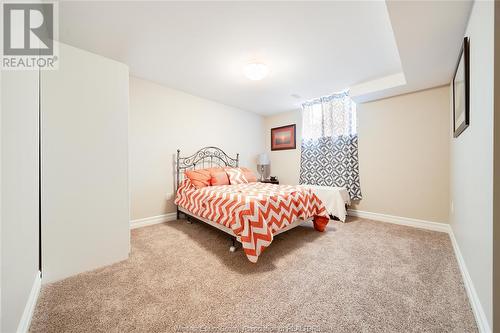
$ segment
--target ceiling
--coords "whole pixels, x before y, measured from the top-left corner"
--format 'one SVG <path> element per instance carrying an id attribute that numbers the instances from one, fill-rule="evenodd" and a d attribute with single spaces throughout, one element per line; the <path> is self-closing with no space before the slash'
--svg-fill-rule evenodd
<path id="1" fill-rule="evenodd" d="M 177 2 L 141 1 L 83 2 L 69 1 L 59 3 L 59 35 L 62 42 L 126 63 L 132 75 L 245 110 L 267 115 L 297 109 L 303 101 L 349 88 L 357 101 L 366 101 L 441 85 L 450 82 L 472 2 L 432 1 L 383 1 L 263 2 L 259 1 L 239 2 Z M 262 81 L 250 81 L 242 75 L 242 65 L 252 61 L 264 62 L 272 72 Z"/>

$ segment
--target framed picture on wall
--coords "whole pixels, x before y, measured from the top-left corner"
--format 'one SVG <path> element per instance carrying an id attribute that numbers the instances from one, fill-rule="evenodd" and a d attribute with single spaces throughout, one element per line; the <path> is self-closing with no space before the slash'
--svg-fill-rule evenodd
<path id="1" fill-rule="evenodd" d="M 273 128 L 271 130 L 271 151 L 278 150 L 296 149 L 296 124 L 291 124 L 293 125 L 289 125 Z"/>
<path id="2" fill-rule="evenodd" d="M 463 43 L 453 79 L 453 102 L 453 134 L 456 139 L 469 125 L 470 118 L 469 113 L 469 38 L 465 36 Z"/>

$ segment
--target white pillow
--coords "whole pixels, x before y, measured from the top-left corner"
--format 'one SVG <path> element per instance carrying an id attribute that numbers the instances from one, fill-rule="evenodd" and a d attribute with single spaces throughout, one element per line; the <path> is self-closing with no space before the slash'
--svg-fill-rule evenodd
<path id="1" fill-rule="evenodd" d="M 249 182 L 248 181 L 245 176 L 243 172 L 240 168 L 227 168 L 226 171 L 227 174 L 231 185 L 241 184 L 245 184 Z"/>

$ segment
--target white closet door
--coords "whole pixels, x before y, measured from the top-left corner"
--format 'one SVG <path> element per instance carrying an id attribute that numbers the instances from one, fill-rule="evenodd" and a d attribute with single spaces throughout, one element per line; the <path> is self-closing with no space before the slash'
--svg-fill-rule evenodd
<path id="1" fill-rule="evenodd" d="M 116 262 L 127 258 L 129 251 L 129 203 L 128 180 L 128 114 L 129 104 L 128 67 L 121 63 L 60 43 L 59 69 L 55 71 L 43 71 L 41 80 L 42 136 L 42 263 L 44 283 L 61 279 L 72 275 Z"/>
<path id="2" fill-rule="evenodd" d="M 1 193 L 1 304 L 2 316 L 0 332 L 16 332 L 28 301 L 31 290 L 39 284 L 38 255 L 39 194 L 38 155 L 39 146 L 38 129 L 38 71 L 1 71 L 1 80 Z"/>

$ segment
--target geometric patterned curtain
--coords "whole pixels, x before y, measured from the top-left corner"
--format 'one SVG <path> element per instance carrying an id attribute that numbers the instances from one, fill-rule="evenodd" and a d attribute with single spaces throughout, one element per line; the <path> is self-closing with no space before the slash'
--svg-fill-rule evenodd
<path id="1" fill-rule="evenodd" d="M 343 187 L 347 189 L 352 200 L 358 200 L 362 198 L 360 184 L 358 154 L 358 139 L 356 131 L 356 111 L 354 102 L 350 99 L 348 91 L 344 91 L 333 95 L 307 102 L 302 105 L 303 127 L 301 150 L 300 176 L 299 183 L 304 184 Z"/>

